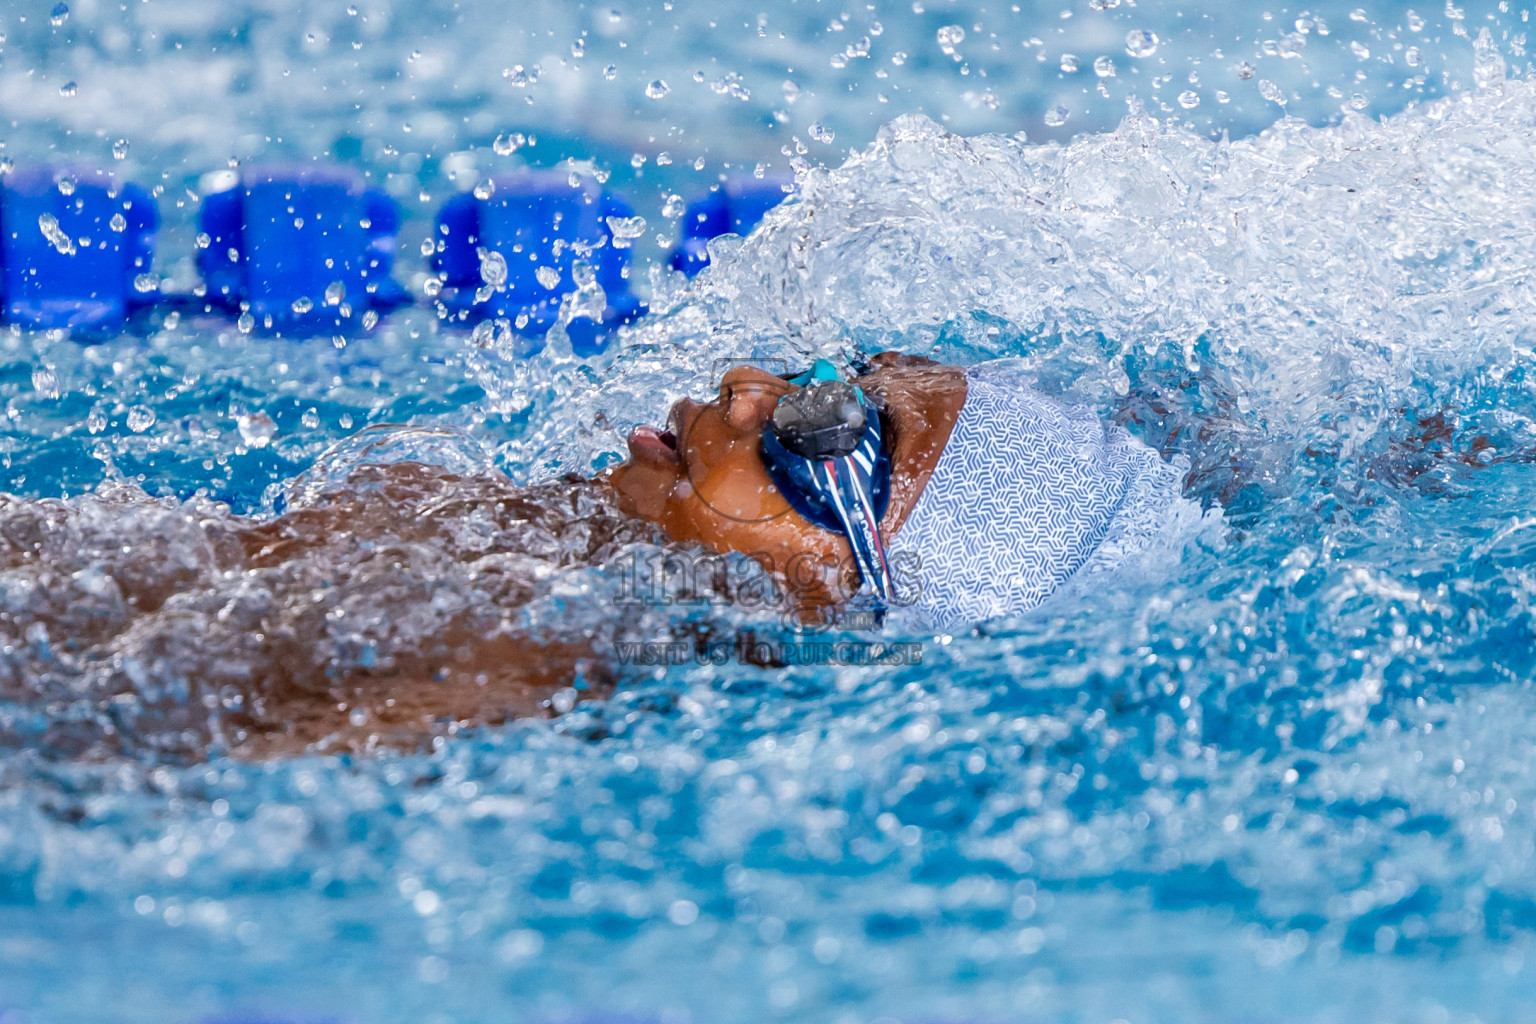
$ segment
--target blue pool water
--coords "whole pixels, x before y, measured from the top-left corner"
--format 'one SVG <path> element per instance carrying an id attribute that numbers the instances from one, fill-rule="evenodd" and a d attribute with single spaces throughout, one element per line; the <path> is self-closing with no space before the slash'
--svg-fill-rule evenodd
<path id="1" fill-rule="evenodd" d="M 0 1022 L 402 1021 L 1526 1021 L 1536 1012 L 1536 575 L 1536 378 L 1536 106 L 1520 6 L 1246 8 L 1152 3 L 702 4 L 434 4 L 80 2 L 54 25 L 47 4 L 0 9 L 0 116 L 7 160 L 103 162 L 163 189 L 165 287 L 189 286 L 201 176 L 234 161 L 324 154 L 362 168 L 406 205 L 399 278 L 421 295 L 419 244 L 443 198 L 502 167 L 588 159 L 649 218 L 634 273 L 655 311 L 590 361 L 556 342 L 536 356 L 441 323 L 425 303 L 345 339 L 280 340 L 197 317 L 164 318 L 98 345 L 47 332 L 0 331 L 0 537 L 14 548 L 50 522 L 51 563 L 5 564 L 0 590 Z M 188 755 L 167 706 L 241 657 L 242 608 L 280 619 L 321 598 L 257 572 L 224 571 L 210 541 L 236 515 L 271 516 L 345 477 L 365 426 L 411 424 L 378 442 L 389 455 L 533 483 L 611 463 L 628 428 L 707 388 L 715 358 L 793 359 L 889 348 L 961 362 L 1014 357 L 1044 390 L 1093 405 L 1191 464 L 1189 494 L 1210 511 L 1146 563 L 964 636 L 893 631 L 923 648 L 921 665 L 769 669 L 733 664 L 621 669 L 615 693 L 555 717 L 442 735 L 427 752 L 241 760 Z M 801 191 L 749 237 L 716 243 L 712 268 L 691 286 L 660 269 L 677 229 L 667 200 L 758 165 L 797 176 Z M 337 579 L 400 650 L 425 642 L 441 601 L 471 592 L 464 565 L 413 552 L 398 588 Z M 608 642 L 620 579 L 591 567 L 544 577 L 525 614 Z M 777 626 L 745 609 L 688 613 L 723 631 Z M 93 688 L 113 674 L 132 680 L 132 698 L 96 703 Z M 127 590 L 168 594 L 153 612 L 129 608 Z M 513 130 L 538 139 L 508 156 L 492 140 Z M 485 526 L 466 516 L 452 535 L 469 548 Z M 123 739 L 80 758 L 78 735 Z M 660 608 L 638 622 L 659 632 L 676 613 Z"/>

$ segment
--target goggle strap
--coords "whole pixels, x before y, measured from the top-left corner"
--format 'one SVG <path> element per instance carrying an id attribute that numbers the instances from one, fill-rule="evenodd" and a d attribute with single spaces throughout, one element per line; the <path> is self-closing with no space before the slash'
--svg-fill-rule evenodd
<path id="1" fill-rule="evenodd" d="M 883 456 L 882 430 L 876 410 L 870 406 L 861 389 L 854 387 L 859 399 L 870 411 L 866 436 L 854 451 L 840 458 L 812 461 L 784 451 L 782 456 L 803 464 L 808 471 L 809 481 L 825 505 L 829 505 L 849 542 L 862 577 L 860 590 L 871 590 L 876 600 L 876 622 L 883 622 L 886 607 L 890 602 L 892 590 L 887 556 L 874 503 L 874 473 Z M 809 371 L 785 379 L 794 386 L 809 387 L 822 382 L 841 380 L 836 368 L 829 360 L 817 359 Z"/>
<path id="2" fill-rule="evenodd" d="M 879 527 L 879 522 L 872 504 L 870 475 L 852 454 L 839 459 L 825 461 L 814 467 L 818 483 L 829 498 L 847 536 L 862 577 L 862 585 L 870 588 L 882 604 L 890 600 L 890 577 L 887 557 Z"/>

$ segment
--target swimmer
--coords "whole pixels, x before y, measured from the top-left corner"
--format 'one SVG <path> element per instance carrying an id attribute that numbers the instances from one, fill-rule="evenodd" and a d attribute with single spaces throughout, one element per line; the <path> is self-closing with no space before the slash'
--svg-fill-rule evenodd
<path id="1" fill-rule="evenodd" d="M 820 611 L 856 596 L 923 625 L 950 629 L 1035 608 L 1075 575 L 1104 571 L 1140 556 L 1174 520 L 1199 510 L 1182 495 L 1183 470 L 1119 426 L 1041 395 L 1000 364 L 961 368 L 884 353 L 861 375 L 843 382 L 829 363 L 788 379 L 749 365 L 726 372 L 713 402 L 678 401 L 664 430 L 641 426 L 628 437 L 629 459 L 596 478 L 519 487 L 495 475 L 463 476 L 416 463 L 360 466 L 335 490 L 274 520 L 248 521 L 211 502 L 156 500 L 120 484 L 68 501 L 0 497 L 0 705 L 32 711 L 0 714 L 0 742 L 75 759 L 154 753 L 183 760 L 223 752 L 245 757 L 415 748 L 459 729 L 558 711 L 611 688 L 614 660 L 592 631 L 571 631 L 559 614 L 527 617 L 560 569 L 610 565 L 634 545 L 661 543 L 748 555 L 785 580 L 801 611 Z M 1482 466 L 1486 452 L 1456 452 L 1445 421 L 1430 419 L 1391 464 L 1452 457 Z M 605 628 L 655 631 L 658 623 L 631 609 L 612 616 Z"/>

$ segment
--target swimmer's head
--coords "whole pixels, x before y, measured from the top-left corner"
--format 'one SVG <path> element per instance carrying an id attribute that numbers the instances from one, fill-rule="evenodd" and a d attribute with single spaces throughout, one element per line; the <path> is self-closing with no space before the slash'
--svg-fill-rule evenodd
<path id="1" fill-rule="evenodd" d="M 610 474 L 624 511 L 660 525 L 672 539 L 698 542 L 717 550 L 777 554 L 789 549 L 837 552 L 842 539 L 812 525 L 793 509 L 778 490 L 762 458 L 762 435 L 780 399 L 797 388 L 777 375 L 755 367 L 741 365 L 723 375 L 716 398 L 707 404 L 684 399 L 673 405 L 664 430 L 639 426 L 628 438 L 629 459 Z"/>

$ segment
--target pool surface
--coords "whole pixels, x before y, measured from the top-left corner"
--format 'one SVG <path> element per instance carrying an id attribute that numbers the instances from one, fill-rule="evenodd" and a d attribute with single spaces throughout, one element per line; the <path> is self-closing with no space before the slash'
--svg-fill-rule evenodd
<path id="1" fill-rule="evenodd" d="M 109 339 L 0 328 L 0 542 L 10 554 L 46 535 L 53 562 L 0 561 L 0 1021 L 4 1024 L 579 1022 L 1522 1022 L 1536 1015 L 1536 375 L 1536 95 L 1525 54 L 1529 12 L 1516 4 L 1271 7 L 1156 2 L 563 4 L 82 1 L 0 9 L 0 160 L 107 167 L 160 192 L 159 289 L 191 289 L 205 175 L 254 162 L 319 158 L 356 168 L 403 206 L 396 277 L 417 300 L 366 330 L 298 339 L 161 309 Z M 1147 558 L 1091 585 L 1070 583 L 1033 614 L 941 637 L 899 620 L 884 637 L 922 651 L 916 664 L 762 667 L 730 659 L 617 665 L 611 694 L 557 694 L 555 715 L 440 733 L 421 749 L 236 759 L 176 715 L 202 681 L 239 669 L 258 621 L 324 622 L 305 652 L 338 663 L 421 650 L 453 610 L 479 601 L 472 552 L 503 543 L 502 526 L 446 513 L 441 550 L 416 547 L 388 571 L 302 559 L 287 578 L 233 567 L 216 541 L 238 522 L 303 507 L 370 458 L 537 485 L 614 463 L 628 431 L 683 395 L 707 396 L 720 360 L 804 362 L 887 349 L 967 364 L 996 357 L 1187 462 L 1196 515 Z M 644 216 L 631 279 L 653 311 L 583 360 L 560 337 L 541 348 L 438 317 L 421 245 L 446 199 L 525 164 L 601 175 Z M 776 615 L 728 605 L 633 607 L 622 564 L 538 573 L 518 621 L 606 645 L 627 637 L 779 635 Z M 692 283 L 666 268 L 683 206 L 729 174 L 794 175 L 798 191 L 747 237 L 724 236 Z M 626 550 L 640 560 L 668 551 L 641 535 Z M 131 697 L 97 700 L 112 679 L 131 681 Z M 345 621 L 312 611 L 345 600 Z"/>

